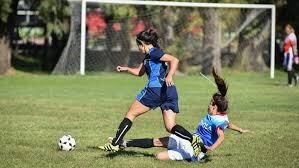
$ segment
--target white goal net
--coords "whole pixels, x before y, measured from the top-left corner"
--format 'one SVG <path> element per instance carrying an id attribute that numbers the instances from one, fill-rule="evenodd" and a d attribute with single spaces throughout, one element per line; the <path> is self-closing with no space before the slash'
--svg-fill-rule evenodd
<path id="1" fill-rule="evenodd" d="M 231 67 L 244 70 L 262 71 L 270 69 L 270 74 L 273 79 L 274 75 L 275 6 L 271 5 L 207 3 L 199 3 L 152 1 L 129 1 L 85 0 L 81 1 L 69 1 L 72 9 L 71 24 L 71 30 L 68 42 L 52 74 L 86 74 L 104 71 L 114 71 L 117 65 L 122 65 L 137 66 L 143 59 L 143 55 L 138 52 L 135 40 L 137 32 L 150 28 L 154 29 L 159 33 L 161 47 L 165 52 L 170 53 L 180 59 L 179 71 L 188 73 L 199 72 L 208 73 L 212 66 L 225 67 Z"/>

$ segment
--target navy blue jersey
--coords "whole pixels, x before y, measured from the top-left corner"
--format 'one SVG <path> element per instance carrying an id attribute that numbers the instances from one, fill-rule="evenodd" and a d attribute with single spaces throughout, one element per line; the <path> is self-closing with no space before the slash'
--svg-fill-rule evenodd
<path id="1" fill-rule="evenodd" d="M 148 77 L 148 82 L 146 87 L 137 95 L 136 99 L 144 105 L 152 109 L 153 109 L 159 106 L 160 107 L 162 111 L 171 109 L 173 112 L 178 113 L 179 111 L 178 100 L 178 96 L 177 91 L 175 86 L 169 86 L 167 87 L 165 82 L 165 78 L 167 75 L 168 67 L 166 63 L 166 62 L 160 60 L 161 57 L 165 54 L 161 49 L 157 48 L 151 48 L 145 58 L 143 63 L 145 68 L 145 71 Z"/>
<path id="2" fill-rule="evenodd" d="M 162 87 L 164 82 L 165 82 L 165 78 L 167 74 L 167 66 L 165 62 L 159 60 L 165 54 L 161 49 L 157 48 L 151 48 L 145 58 L 143 62 L 145 69 L 145 71 L 148 77 L 148 82 L 147 87 Z"/>

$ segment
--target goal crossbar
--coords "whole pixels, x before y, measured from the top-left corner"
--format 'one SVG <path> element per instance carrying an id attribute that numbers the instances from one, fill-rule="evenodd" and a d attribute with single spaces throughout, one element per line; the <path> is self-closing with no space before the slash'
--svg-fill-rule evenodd
<path id="1" fill-rule="evenodd" d="M 129 0 L 85 0 L 83 1 L 97 3 L 117 4 L 137 5 L 148 5 L 167 6 L 186 7 L 201 7 L 220 8 L 252 8 L 257 9 L 261 8 L 266 9 L 271 9 L 275 7 L 275 5 L 267 4 L 245 4 L 225 3 L 211 3 L 191 2 L 182 2 L 162 1 L 149 1 Z"/>

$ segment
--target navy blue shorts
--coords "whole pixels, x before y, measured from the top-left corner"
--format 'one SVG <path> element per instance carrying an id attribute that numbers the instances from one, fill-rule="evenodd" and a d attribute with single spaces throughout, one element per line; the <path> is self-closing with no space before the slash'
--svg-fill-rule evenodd
<path id="1" fill-rule="evenodd" d="M 173 112 L 178 113 L 179 113 L 178 98 L 178 96 L 177 91 L 175 86 L 171 86 L 167 87 L 166 85 L 163 85 L 163 87 L 146 87 L 138 94 L 136 98 L 139 102 L 148 107 L 152 109 L 155 109 L 156 107 L 160 107 L 162 111 L 171 109 Z"/>

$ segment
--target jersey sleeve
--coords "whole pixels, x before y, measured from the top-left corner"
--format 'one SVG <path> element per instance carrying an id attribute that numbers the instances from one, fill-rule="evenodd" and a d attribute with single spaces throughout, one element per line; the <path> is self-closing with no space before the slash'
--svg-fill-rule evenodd
<path id="1" fill-rule="evenodd" d="M 224 121 L 215 123 L 216 128 L 220 128 L 221 129 L 224 131 L 228 126 L 229 122 L 230 121 L 226 120 Z"/>
<path id="2" fill-rule="evenodd" d="M 149 54 L 150 59 L 156 60 L 160 60 L 160 59 L 165 53 L 160 49 L 156 48 L 152 50 Z"/>

